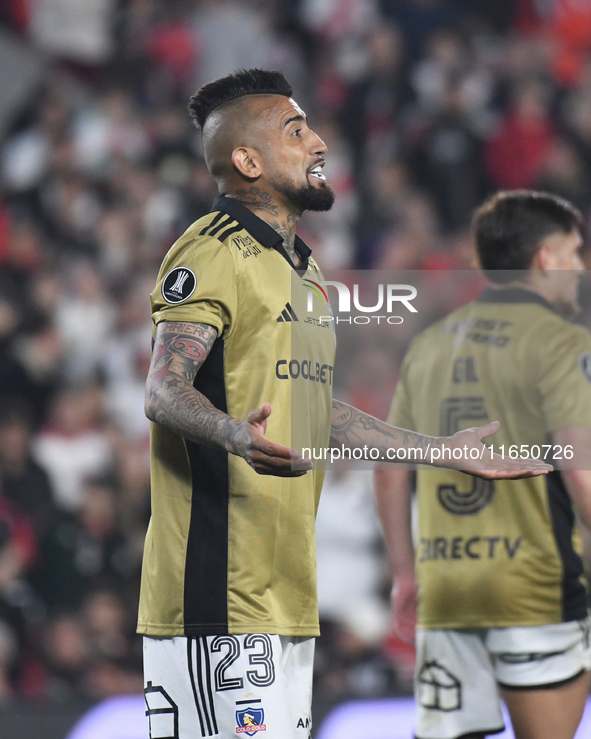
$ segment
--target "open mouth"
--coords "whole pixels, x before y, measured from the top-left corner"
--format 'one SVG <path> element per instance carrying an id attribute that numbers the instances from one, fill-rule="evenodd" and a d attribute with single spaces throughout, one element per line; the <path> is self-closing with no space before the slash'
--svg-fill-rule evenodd
<path id="1" fill-rule="evenodd" d="M 308 173 L 308 180 L 315 180 L 323 182 L 327 180 L 326 179 L 321 170 L 324 165 L 323 163 L 317 165 L 312 169 Z"/>

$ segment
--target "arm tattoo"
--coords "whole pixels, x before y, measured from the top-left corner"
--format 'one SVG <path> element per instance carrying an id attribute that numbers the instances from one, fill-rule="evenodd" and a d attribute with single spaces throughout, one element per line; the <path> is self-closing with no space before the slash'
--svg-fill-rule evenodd
<path id="1" fill-rule="evenodd" d="M 396 440 L 398 436 L 393 432 L 393 428 L 373 417 L 363 413 L 359 410 L 337 400 L 332 400 L 331 444 L 339 445 L 343 444 L 347 447 L 361 447 L 365 445 L 377 447 L 384 445 L 388 439 Z"/>
<path id="2" fill-rule="evenodd" d="M 347 448 L 362 448 L 366 446 L 380 450 L 380 458 L 384 459 L 388 448 L 399 448 L 406 447 L 425 448 L 429 445 L 434 446 L 440 446 L 440 439 L 419 434 L 414 432 L 396 428 L 340 401 L 332 400 L 331 446 L 339 446 L 343 445 Z"/>
<path id="3" fill-rule="evenodd" d="M 346 404 L 333 400 L 332 403 L 332 433 L 345 432 L 351 423 L 353 418 L 353 408 Z"/>
<path id="4" fill-rule="evenodd" d="M 163 322 L 158 326 L 151 364 L 146 386 L 146 412 L 149 418 L 192 441 L 210 446 L 218 446 L 227 449 L 229 436 L 238 421 L 215 408 L 210 401 L 192 386 L 198 371 L 206 359 L 217 336 L 217 330 L 209 325 L 178 322 Z"/>

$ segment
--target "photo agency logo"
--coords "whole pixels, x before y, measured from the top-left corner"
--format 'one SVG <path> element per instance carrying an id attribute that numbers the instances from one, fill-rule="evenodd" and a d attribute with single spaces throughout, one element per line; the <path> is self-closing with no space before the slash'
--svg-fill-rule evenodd
<path id="1" fill-rule="evenodd" d="M 414 286 L 406 284 L 379 284 L 373 287 L 374 295 L 377 287 L 377 302 L 373 305 L 362 305 L 360 297 L 360 284 L 354 283 L 352 295 L 348 286 L 338 281 L 323 281 L 319 283 L 305 278 L 303 281 L 308 289 L 307 306 L 307 312 L 311 314 L 314 310 L 313 304 L 315 295 L 326 305 L 327 313 L 319 318 L 320 322 L 336 324 L 343 323 L 362 325 L 371 323 L 396 325 L 404 322 L 404 316 L 399 314 L 402 307 L 412 313 L 417 313 L 417 309 L 412 305 L 412 301 L 417 297 L 417 290 Z M 332 287 L 336 289 L 338 297 L 338 309 L 334 314 L 325 287 Z"/>

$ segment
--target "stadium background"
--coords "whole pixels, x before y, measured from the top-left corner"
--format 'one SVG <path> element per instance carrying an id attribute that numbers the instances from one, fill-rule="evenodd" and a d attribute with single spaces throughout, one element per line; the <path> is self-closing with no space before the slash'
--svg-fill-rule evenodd
<path id="1" fill-rule="evenodd" d="M 141 651 L 134 631 L 142 541 L 149 513 L 147 424 L 141 400 L 150 347 L 149 295 L 162 257 L 176 236 L 209 209 L 215 193 L 186 111 L 187 97 L 201 84 L 240 66 L 282 68 L 329 153 L 325 170 L 339 197 L 330 214 L 305 214 L 299 230 L 325 269 L 459 270 L 473 266 L 467 228 L 471 212 L 486 194 L 499 188 L 536 187 L 562 194 L 591 216 L 591 3 L 579 0 L 184 0 L 3 0 L 0 15 L 0 736 L 62 739 L 81 713 L 104 698 L 141 691 Z M 348 473 L 328 479 L 318 529 L 319 579 L 323 635 L 318 643 L 315 695 L 316 727 L 331 708 L 347 700 L 409 695 L 413 654 L 388 633 L 388 573 L 372 502 L 370 480 L 365 473 Z M 376 350 L 350 375 L 365 377 L 364 388 L 351 381 L 348 400 L 383 418 L 395 385 L 388 352 Z"/>

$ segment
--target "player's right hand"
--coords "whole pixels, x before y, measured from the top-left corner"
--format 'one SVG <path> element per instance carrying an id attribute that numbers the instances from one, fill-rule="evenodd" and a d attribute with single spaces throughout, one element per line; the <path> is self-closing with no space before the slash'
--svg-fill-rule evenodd
<path id="1" fill-rule="evenodd" d="M 239 422 L 235 427 L 231 452 L 241 457 L 259 474 L 286 477 L 300 477 L 312 468 L 312 461 L 301 457 L 295 450 L 273 442 L 265 438 L 267 419 L 271 413 L 271 407 L 269 403 L 264 403 L 261 407 L 250 412 L 244 420 Z"/>

